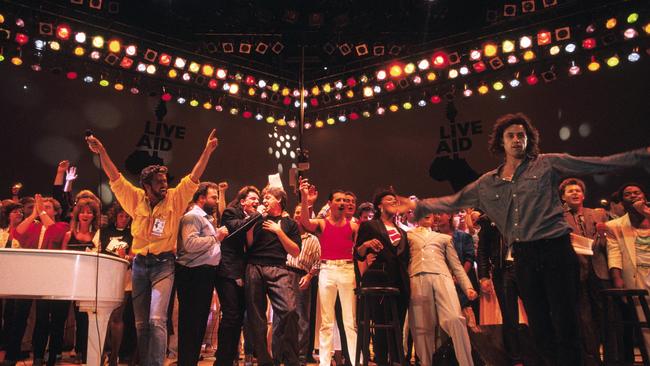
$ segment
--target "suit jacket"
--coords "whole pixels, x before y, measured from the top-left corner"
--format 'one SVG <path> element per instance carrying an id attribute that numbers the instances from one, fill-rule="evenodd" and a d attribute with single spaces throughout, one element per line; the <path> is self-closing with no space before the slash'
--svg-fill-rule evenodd
<path id="1" fill-rule="evenodd" d="M 578 235 L 583 235 L 580 226 L 584 228 L 585 233 L 584 236 L 595 240 L 593 247 L 593 257 L 578 255 L 578 259 L 581 267 L 581 279 L 586 278 L 584 272 L 589 269 L 589 262 L 591 262 L 591 267 L 598 278 L 602 280 L 609 280 L 609 275 L 607 261 L 607 242 L 605 238 L 598 237 L 595 224 L 607 222 L 606 213 L 602 210 L 597 210 L 583 207 L 582 212 L 574 213 L 567 209 L 565 210 L 564 215 L 567 222 L 572 228 L 574 233 Z"/>
<path id="2" fill-rule="evenodd" d="M 628 214 L 618 218 L 607 222 L 607 242 L 608 262 L 609 268 L 616 268 L 621 269 L 624 282 L 626 288 L 640 288 L 637 284 L 637 274 L 636 251 L 635 247 L 636 233 L 631 224 L 630 219 Z"/>
<path id="3" fill-rule="evenodd" d="M 242 208 L 237 206 L 225 209 L 222 215 L 222 224 L 226 226 L 230 234 L 221 242 L 221 261 L 217 271 L 218 275 L 226 278 L 235 279 L 243 279 L 246 260 L 245 252 L 246 242 L 246 229 L 244 227 L 261 218 L 261 215 L 255 214 L 247 218 Z"/>
<path id="4" fill-rule="evenodd" d="M 400 289 L 401 295 L 408 299 L 410 296 L 410 283 L 408 274 L 409 252 L 407 233 L 396 225 L 397 230 L 400 232 L 401 238 L 396 247 L 392 244 L 387 232 L 385 225 L 378 219 L 368 221 L 364 222 L 360 225 L 354 252 L 357 259 L 366 259 L 359 257 L 356 249 L 366 241 L 373 239 L 377 239 L 381 242 L 383 246 L 382 250 L 378 253 L 375 261 L 364 274 L 361 279 L 362 286 L 384 285 L 395 286 Z"/>

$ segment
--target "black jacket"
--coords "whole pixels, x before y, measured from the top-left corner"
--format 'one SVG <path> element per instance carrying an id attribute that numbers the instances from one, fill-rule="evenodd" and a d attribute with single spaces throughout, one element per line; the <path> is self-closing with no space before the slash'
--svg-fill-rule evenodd
<path id="1" fill-rule="evenodd" d="M 221 260 L 217 270 L 218 275 L 226 278 L 235 279 L 243 279 L 244 275 L 246 260 L 245 254 L 246 238 L 246 232 L 252 223 L 261 219 L 261 215 L 257 213 L 247 218 L 242 208 L 238 207 L 230 207 L 224 210 L 222 217 L 222 223 L 228 229 L 229 235 L 221 242 Z"/>

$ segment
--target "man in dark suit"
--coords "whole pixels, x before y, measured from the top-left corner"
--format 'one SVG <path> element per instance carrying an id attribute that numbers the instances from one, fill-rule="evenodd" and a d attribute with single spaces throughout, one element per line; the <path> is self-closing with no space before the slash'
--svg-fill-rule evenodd
<path id="1" fill-rule="evenodd" d="M 579 311 L 579 320 L 582 331 L 582 349 L 585 365 L 600 365 L 600 346 L 605 338 L 603 332 L 604 301 L 600 294 L 601 289 L 611 288 L 608 271 L 607 260 L 607 242 L 604 235 L 607 218 L 605 210 L 585 208 L 583 204 L 585 199 L 585 184 L 582 180 L 575 178 L 567 178 L 559 185 L 559 192 L 565 208 L 564 215 L 567 222 L 572 228 L 574 234 L 594 240 L 592 248 L 593 256 L 578 254 L 578 259 L 580 270 L 580 284 L 578 301 Z M 608 354 L 612 354 L 611 350 Z"/>
<path id="2" fill-rule="evenodd" d="M 222 317 L 219 329 L 215 366 L 232 366 L 238 355 L 238 347 L 245 309 L 244 290 L 244 281 L 246 228 L 262 216 L 257 211 L 260 201 L 260 194 L 258 189 L 253 186 L 246 186 L 239 190 L 237 196 L 224 211 L 222 217 L 222 223 L 231 235 L 224 240 L 221 245 L 221 262 L 217 270 L 218 283 L 217 290 L 221 307 Z"/>

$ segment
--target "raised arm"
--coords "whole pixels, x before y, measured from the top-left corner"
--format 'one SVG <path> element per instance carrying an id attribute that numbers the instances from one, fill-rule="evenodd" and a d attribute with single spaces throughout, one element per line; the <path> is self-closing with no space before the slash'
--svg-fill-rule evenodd
<path id="1" fill-rule="evenodd" d="M 85 137 L 87 142 L 90 150 L 99 156 L 102 168 L 110 181 L 114 181 L 118 179 L 120 175 L 120 172 L 114 164 L 100 140 L 93 135 Z"/>
<path id="2" fill-rule="evenodd" d="M 436 198 L 430 198 L 417 201 L 417 203 L 405 197 L 399 197 L 400 206 L 403 206 L 406 210 L 410 209 L 414 210 L 416 218 L 420 218 L 432 213 L 452 213 L 465 208 L 475 208 L 480 207 L 478 191 L 478 181 L 474 181 L 466 186 L 460 191 L 452 195 Z"/>
<path id="3" fill-rule="evenodd" d="M 216 131 L 217 130 L 213 129 L 210 134 L 206 143 L 206 145 L 199 159 L 190 173 L 190 177 L 195 183 L 199 182 L 201 177 L 204 172 L 208 162 L 211 155 L 218 146 L 218 139 L 216 136 Z"/>
<path id="4" fill-rule="evenodd" d="M 300 222 L 304 229 L 314 234 L 319 227 L 319 219 L 311 219 L 310 217 L 311 215 L 309 198 L 310 196 L 310 185 L 307 179 L 302 179 L 300 182 L 301 204 L 301 209 Z"/>

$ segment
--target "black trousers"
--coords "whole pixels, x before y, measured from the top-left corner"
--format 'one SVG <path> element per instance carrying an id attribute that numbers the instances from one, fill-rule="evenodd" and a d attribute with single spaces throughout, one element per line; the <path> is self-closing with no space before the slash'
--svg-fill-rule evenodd
<path id="1" fill-rule="evenodd" d="M 5 360 L 10 361 L 18 361 L 21 357 L 21 351 L 22 341 L 26 329 L 27 321 L 32 306 L 33 300 L 13 299 L 6 301 L 4 312 L 7 320 L 10 324 L 7 330 L 7 342 Z"/>
<path id="2" fill-rule="evenodd" d="M 235 279 L 217 276 L 217 288 L 222 316 L 218 332 L 218 342 L 215 365 L 218 366 L 231 366 L 238 357 L 240 335 L 242 330 L 245 308 L 243 279 L 240 286 Z"/>
<path id="3" fill-rule="evenodd" d="M 579 279 L 579 269 L 577 257 L 571 245 L 569 235 L 529 242 L 514 243 L 515 268 L 519 289 L 528 317 L 531 330 L 539 349 L 550 364 L 572 366 L 581 364 L 580 331 L 579 333 L 577 307 Z"/>
<path id="4" fill-rule="evenodd" d="M 307 359 L 309 346 L 310 330 L 309 324 L 310 320 L 311 296 L 310 289 L 300 290 L 299 285 L 299 281 L 306 273 L 294 271 L 290 270 L 289 274 L 292 278 L 293 285 L 296 296 L 296 309 L 298 316 L 298 347 L 299 351 L 298 355 L 301 364 L 307 364 Z M 278 317 L 274 313 L 273 320 L 272 351 L 275 354 L 281 352 L 281 348 L 282 342 L 277 331 L 279 323 Z"/>
<path id="5" fill-rule="evenodd" d="M 298 315 L 296 309 L 296 295 L 292 285 L 292 280 L 288 270 L 283 267 L 248 264 L 246 268 L 246 275 L 245 288 L 247 319 L 249 326 L 250 337 L 260 366 L 269 366 L 275 364 L 283 363 L 287 366 L 299 366 L 298 352 Z M 278 354 L 274 354 L 272 359 L 268 352 L 266 336 L 267 332 L 267 319 L 266 315 L 267 303 L 266 298 L 268 294 L 274 314 L 278 317 L 277 336 L 281 343 L 281 348 L 277 350 Z"/>
<path id="6" fill-rule="evenodd" d="M 47 362 L 47 366 L 53 366 L 56 362 L 57 354 L 61 352 L 62 348 L 65 323 L 70 305 L 70 301 L 50 300 L 36 300 L 36 320 L 33 335 L 33 345 L 34 359 L 44 359 L 45 351 L 49 339 L 49 354 Z"/>
<path id="7" fill-rule="evenodd" d="M 75 335 L 75 352 L 79 355 L 81 355 L 81 361 L 85 364 L 87 360 L 88 327 L 89 319 L 87 313 L 80 311 L 78 305 L 73 304 L 74 308 L 75 324 L 76 324 Z"/>
<path id="8" fill-rule="evenodd" d="M 521 351 L 521 346 L 518 334 L 519 322 L 518 298 L 519 294 L 515 272 L 514 262 L 506 263 L 503 268 L 495 268 L 492 275 L 495 291 L 501 311 L 503 321 L 502 325 L 503 343 L 511 364 L 515 364 L 523 361 Z"/>
<path id="9" fill-rule="evenodd" d="M 176 264 L 175 279 L 179 305 L 178 312 L 178 366 L 196 366 L 199 361 L 202 343 L 206 330 L 216 279 L 216 266 L 205 265 L 194 267 L 188 267 Z"/>

